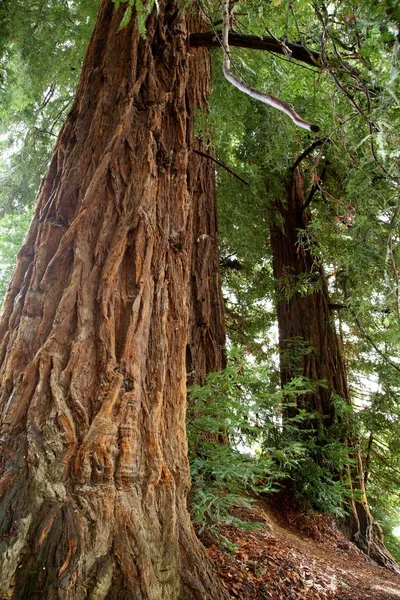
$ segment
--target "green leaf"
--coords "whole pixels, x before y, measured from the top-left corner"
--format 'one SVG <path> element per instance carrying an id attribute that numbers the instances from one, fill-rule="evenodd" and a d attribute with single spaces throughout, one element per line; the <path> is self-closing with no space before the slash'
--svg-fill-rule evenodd
<path id="1" fill-rule="evenodd" d="M 118 31 L 120 31 L 126 27 L 129 23 L 131 19 L 132 15 L 132 6 L 128 6 L 126 9 L 118 29 Z"/>

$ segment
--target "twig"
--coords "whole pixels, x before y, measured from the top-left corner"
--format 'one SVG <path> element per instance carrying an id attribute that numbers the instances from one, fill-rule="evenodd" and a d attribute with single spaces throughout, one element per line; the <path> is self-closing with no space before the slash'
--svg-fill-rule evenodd
<path id="1" fill-rule="evenodd" d="M 290 49 L 287 44 L 283 41 L 278 39 L 267 27 L 266 30 L 269 34 L 275 41 L 277 43 L 282 47 L 283 52 L 286 56 L 290 58 L 292 54 L 291 50 Z"/>
<path id="2" fill-rule="evenodd" d="M 236 173 L 229 167 L 221 161 L 210 155 L 198 150 L 194 149 L 193 152 L 203 157 L 211 160 L 226 170 L 233 176 L 243 183 L 249 186 L 249 182 L 244 179 Z"/>
<path id="3" fill-rule="evenodd" d="M 271 52 L 274 56 L 276 58 L 285 62 L 291 63 L 292 64 L 296 64 L 296 66 L 309 71 L 315 74 L 315 73 L 319 73 L 319 70 L 315 68 L 314 69 L 304 64 L 298 63 L 293 63 L 293 62 L 291 58 L 286 58 L 286 57 L 271 51 Z"/>
<path id="4" fill-rule="evenodd" d="M 299 39 L 303 46 L 306 50 L 310 58 L 314 65 L 315 65 L 313 51 L 311 51 L 303 44 L 302 40 L 302 36 L 295 13 L 293 9 L 293 4 L 294 3 L 290 2 L 288 8 L 292 14 L 293 18 L 299 38 Z M 322 58 L 320 54 L 319 59 L 321 59 Z"/>
<path id="5" fill-rule="evenodd" d="M 361 324 L 355 313 L 352 310 L 351 312 L 359 329 L 364 336 L 369 342 L 375 350 L 387 363 L 400 372 L 400 366 L 395 363 L 383 352 L 379 348 L 372 339 Z"/>
<path id="6" fill-rule="evenodd" d="M 40 112 L 43 109 L 43 107 L 44 109 L 51 99 L 52 96 L 55 90 L 53 83 L 52 83 L 49 88 L 48 92 L 45 95 L 43 102 L 36 110 L 36 112 Z"/>
<path id="7" fill-rule="evenodd" d="M 69 98 L 67 102 L 65 103 L 61 109 L 57 114 L 50 128 L 49 133 L 50 134 L 54 135 L 53 132 L 54 128 L 65 110 L 66 110 L 71 103 L 72 98 Z"/>
<path id="8" fill-rule="evenodd" d="M 35 130 L 39 133 L 41 133 L 49 135 L 55 137 L 57 137 L 57 135 L 50 131 L 38 128 L 39 127 L 34 127 Z"/>

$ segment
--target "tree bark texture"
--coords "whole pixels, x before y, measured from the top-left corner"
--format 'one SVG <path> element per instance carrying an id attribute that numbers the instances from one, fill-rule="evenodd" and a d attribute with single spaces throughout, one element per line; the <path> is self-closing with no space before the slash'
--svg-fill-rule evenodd
<path id="1" fill-rule="evenodd" d="M 334 416 L 334 409 L 331 399 L 332 391 L 346 400 L 349 398 L 346 373 L 333 323 L 333 316 L 329 307 L 329 295 L 326 281 L 322 267 L 312 254 L 312 240 L 309 244 L 305 238 L 299 239 L 299 232 L 306 230 L 310 222 L 310 211 L 301 209 L 305 201 L 303 176 L 297 168 L 292 179 L 287 185 L 285 202 L 277 201 L 271 227 L 271 240 L 274 275 L 277 282 L 277 309 L 279 329 L 279 342 L 281 354 L 281 377 L 283 386 L 295 376 L 302 375 L 314 381 L 325 380 L 326 386 L 318 386 L 314 392 L 298 399 L 299 407 L 324 415 L 324 422 L 328 426 L 332 423 Z M 301 285 L 308 286 L 308 291 L 303 292 L 297 290 Z M 305 341 L 304 352 L 300 346 Z"/>
<path id="2" fill-rule="evenodd" d="M 193 210 L 191 212 L 192 223 L 190 228 L 192 232 L 190 285 L 189 304 L 189 324 L 186 354 L 186 365 L 189 385 L 204 385 L 206 374 L 219 371 L 226 367 L 226 356 L 225 349 L 226 337 L 224 307 L 219 263 L 216 203 L 210 203 L 210 198 L 216 198 L 214 168 L 213 163 L 207 159 L 192 153 L 190 159 L 189 186 L 192 191 Z"/>
<path id="3" fill-rule="evenodd" d="M 226 367 L 226 354 L 225 350 L 226 336 L 224 307 L 219 262 L 216 203 L 210 203 L 210 198 L 216 198 L 214 166 L 211 161 L 192 153 L 189 174 L 189 186 L 192 191 L 193 210 L 191 211 L 192 223 L 189 229 L 192 233 L 191 254 L 191 269 L 189 277 L 190 291 L 188 297 L 189 318 L 186 357 L 187 385 L 205 385 L 207 373 L 220 371 Z M 228 440 L 226 432 L 222 431 L 217 433 L 203 432 L 202 436 L 210 442 L 227 444 Z M 197 410 L 190 401 L 189 395 L 188 412 L 190 418 L 192 409 Z"/>
<path id="4" fill-rule="evenodd" d="M 0 420 L 1 434 L 0 473 L 0 597 L 21 600 L 128 600 L 224 599 L 227 593 L 214 577 L 205 551 L 194 535 L 186 506 L 189 477 L 185 423 L 186 395 L 186 347 L 196 343 L 189 314 L 198 292 L 201 302 L 208 281 L 218 286 L 218 272 L 202 271 L 202 265 L 193 266 L 194 273 L 201 273 L 201 285 L 194 286 L 190 276 L 193 260 L 217 260 L 201 235 L 215 236 L 214 169 L 192 152 L 194 108 L 204 109 L 209 91 L 209 62 L 207 50 L 186 48 L 191 23 L 173 0 L 159 0 L 159 11 L 148 18 L 146 40 L 139 36 L 134 17 L 126 29 L 116 33 L 124 8 L 117 11 L 109 0 L 103 0 L 87 54 L 73 107 L 58 139 L 48 174 L 42 184 L 33 222 L 21 251 L 0 322 Z M 213 303 L 208 299 L 208 322 Z"/>
<path id="5" fill-rule="evenodd" d="M 283 386 L 295 377 L 301 375 L 315 382 L 324 381 L 326 385 L 316 385 L 314 391 L 297 397 L 297 407 L 316 412 L 328 429 L 335 420 L 335 408 L 332 399 L 333 393 L 350 403 L 345 365 L 342 357 L 339 340 L 335 330 L 332 311 L 329 307 L 329 293 L 323 267 L 313 254 L 313 241 L 299 234 L 306 231 L 311 219 L 310 210 L 304 208 L 306 200 L 303 175 L 297 167 L 286 186 L 285 201 L 276 201 L 271 221 L 271 241 L 274 275 L 277 282 L 277 310 L 281 359 L 281 378 Z M 384 546 L 381 532 L 371 516 L 366 495 L 361 457 L 348 440 L 342 440 L 348 443 L 350 453 L 356 461 L 354 472 L 349 474 L 349 480 L 358 498 L 351 501 L 350 514 L 341 525 L 346 534 L 365 552 L 379 563 L 392 568 L 394 561 Z M 316 421 L 307 423 L 305 427 L 317 427 Z M 304 293 L 298 290 L 301 286 L 305 287 Z"/>

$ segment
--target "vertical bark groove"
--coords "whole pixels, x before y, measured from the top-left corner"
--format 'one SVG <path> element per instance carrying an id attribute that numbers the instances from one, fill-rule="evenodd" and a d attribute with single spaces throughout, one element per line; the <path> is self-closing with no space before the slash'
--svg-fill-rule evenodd
<path id="1" fill-rule="evenodd" d="M 0 327 L 0 422 L 2 447 L 0 457 L 0 594 L 7 598 L 24 599 L 158 600 L 227 598 L 223 587 L 213 576 L 206 553 L 194 535 L 185 504 L 189 481 L 185 425 L 186 357 L 192 290 L 189 279 L 195 254 L 193 211 L 207 209 L 212 224 L 215 218 L 213 174 L 202 165 L 201 158 L 190 155 L 195 107 L 204 109 L 209 90 L 209 60 L 205 50 L 187 50 L 186 41 L 190 22 L 172 0 L 159 1 L 160 9 L 148 19 L 146 40 L 139 37 L 134 18 L 127 28 L 117 33 L 121 15 L 108 0 L 103 1 L 84 63 L 75 101 L 58 139 L 47 177 L 43 181 L 33 222 L 19 256 L 17 268 L 4 305 Z"/>

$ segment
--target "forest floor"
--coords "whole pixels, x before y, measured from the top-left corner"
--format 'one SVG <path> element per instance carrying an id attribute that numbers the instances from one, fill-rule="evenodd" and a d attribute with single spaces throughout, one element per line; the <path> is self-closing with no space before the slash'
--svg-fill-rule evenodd
<path id="1" fill-rule="evenodd" d="M 218 525 L 218 538 L 206 531 L 200 536 L 220 576 L 232 599 L 255 600 L 400 600 L 400 575 L 381 568 L 353 545 L 338 530 L 330 517 L 313 513 L 304 513 L 284 507 L 257 501 L 251 509 L 243 508 L 235 509 L 234 515 L 244 521 L 258 523 L 258 529 L 245 529 L 231 525 Z"/>

